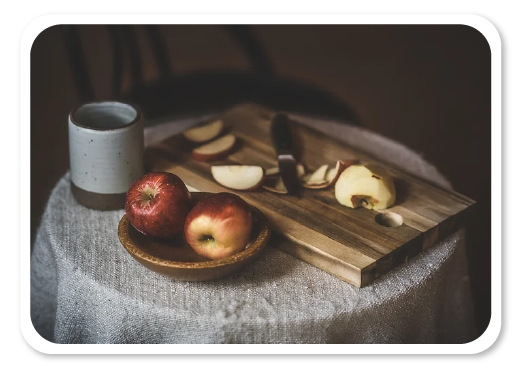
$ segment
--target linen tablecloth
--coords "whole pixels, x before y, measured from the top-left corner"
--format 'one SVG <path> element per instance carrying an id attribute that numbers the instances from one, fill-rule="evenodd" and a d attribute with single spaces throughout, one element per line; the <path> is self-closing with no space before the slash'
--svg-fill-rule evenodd
<path id="1" fill-rule="evenodd" d="M 49 199 L 36 238 L 31 260 L 31 317 L 36 330 L 45 338 L 56 343 L 344 343 L 465 343 L 477 339 L 470 289 L 465 249 L 465 229 L 461 230 L 398 267 L 366 287 L 359 289 L 280 251 L 271 244 L 259 259 L 239 272 L 220 280 L 201 282 L 180 282 L 155 273 L 137 263 L 119 243 L 116 229 L 124 210 L 103 212 L 86 209 L 76 202 L 70 190 L 70 176 L 67 172 L 58 182 Z M 404 146 L 364 129 L 334 122 L 295 116 L 295 120 L 342 140 L 354 147 L 371 153 L 383 162 L 391 162 L 403 169 L 446 188 L 451 184 L 430 164 L 419 155 Z M 188 119 L 159 125 L 145 129 L 145 141 L 150 145 L 195 123 L 200 119 Z"/>

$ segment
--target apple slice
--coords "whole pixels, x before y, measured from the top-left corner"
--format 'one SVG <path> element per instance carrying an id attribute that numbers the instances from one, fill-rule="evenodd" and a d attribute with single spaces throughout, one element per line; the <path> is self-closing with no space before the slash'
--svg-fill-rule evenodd
<path id="1" fill-rule="evenodd" d="M 338 160 L 334 168 L 330 168 L 326 165 L 323 165 L 317 170 L 314 173 L 303 178 L 301 185 L 306 188 L 311 189 L 322 189 L 330 187 L 335 184 L 342 171 L 352 164 L 341 160 Z M 321 179 L 324 172 L 325 172 L 323 179 Z"/>
<path id="2" fill-rule="evenodd" d="M 275 180 L 271 179 L 272 184 L 273 182 L 274 180 L 274 185 L 273 186 L 267 185 L 263 185 L 263 188 L 271 192 L 279 194 L 287 194 L 288 192 L 286 187 L 285 186 L 281 177 L 279 177 Z"/>
<path id="3" fill-rule="evenodd" d="M 296 168 L 297 170 L 297 176 L 298 178 L 302 178 L 305 174 L 305 170 L 306 172 L 304 165 L 300 164 L 297 164 Z"/>
<path id="4" fill-rule="evenodd" d="M 324 187 L 329 182 L 325 179 L 328 168 L 328 165 L 322 165 L 314 172 L 300 177 L 300 182 L 303 187 L 313 189 L 319 189 Z"/>
<path id="5" fill-rule="evenodd" d="M 336 168 L 328 169 L 325 178 L 325 180 L 328 182 L 333 181 L 336 176 L 336 174 L 338 170 L 338 163 L 339 162 L 338 160 Z"/>
<path id="6" fill-rule="evenodd" d="M 232 134 L 228 134 L 211 142 L 194 149 L 192 152 L 192 156 L 195 160 L 202 161 L 212 161 L 223 157 L 227 155 L 232 149 L 236 141 L 236 137 Z"/>
<path id="7" fill-rule="evenodd" d="M 183 132 L 184 137 L 189 140 L 196 143 L 201 143 L 209 141 L 213 139 L 219 135 L 223 129 L 223 124 L 222 120 L 218 120 L 211 122 L 202 126 L 198 126 L 187 130 Z"/>
<path id="8" fill-rule="evenodd" d="M 278 175 L 280 171 L 279 170 L 278 165 L 277 167 L 273 167 L 271 168 L 266 170 L 266 176 L 271 176 Z"/>
<path id="9" fill-rule="evenodd" d="M 213 178 L 220 184 L 228 188 L 238 190 L 252 190 L 257 188 L 263 181 L 265 174 L 264 169 L 259 166 L 237 165 L 227 165 L 223 166 L 212 166 L 211 171 Z"/>
<path id="10" fill-rule="evenodd" d="M 287 188 L 286 188 L 284 183 L 281 177 L 279 177 L 276 182 L 274 186 L 274 189 L 279 191 L 287 193 Z"/>
<path id="11" fill-rule="evenodd" d="M 313 185 L 314 183 L 318 184 L 324 182 L 325 180 L 326 173 L 328 168 L 328 165 L 321 165 L 316 171 L 312 173 L 308 180 L 305 182 L 309 185 Z"/>
<path id="12" fill-rule="evenodd" d="M 344 161 L 338 160 L 336 164 L 335 168 L 331 169 L 328 170 L 326 174 L 326 179 L 328 183 L 328 186 L 335 184 L 335 183 L 342 172 L 344 170 L 351 164 L 347 165 Z"/>

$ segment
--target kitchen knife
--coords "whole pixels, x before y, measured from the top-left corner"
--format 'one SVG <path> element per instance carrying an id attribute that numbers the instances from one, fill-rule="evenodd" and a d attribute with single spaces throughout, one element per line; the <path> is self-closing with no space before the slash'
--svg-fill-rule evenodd
<path id="1" fill-rule="evenodd" d="M 297 176 L 297 162 L 293 154 L 293 144 L 291 128 L 288 116 L 285 114 L 279 113 L 274 116 L 271 123 L 271 138 L 276 151 L 277 158 L 280 175 L 284 184 L 287 189 L 289 194 L 297 194 L 299 186 Z"/>

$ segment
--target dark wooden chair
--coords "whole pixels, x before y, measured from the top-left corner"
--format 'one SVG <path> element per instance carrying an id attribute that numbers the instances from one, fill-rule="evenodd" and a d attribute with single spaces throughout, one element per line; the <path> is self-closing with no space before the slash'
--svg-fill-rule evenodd
<path id="1" fill-rule="evenodd" d="M 351 124 L 360 124 L 352 109 L 333 95 L 321 89 L 298 80 L 285 78 L 275 73 L 268 57 L 249 26 L 239 25 L 226 25 L 222 26 L 245 54 L 252 70 L 248 72 L 236 70 L 204 70 L 194 73 L 176 75 L 173 70 L 170 56 L 165 45 L 165 41 L 158 26 L 152 25 L 133 26 L 129 25 L 108 25 L 106 28 L 113 52 L 112 65 L 112 98 L 132 102 L 140 106 L 147 118 L 152 120 L 162 116 L 179 117 L 218 113 L 234 105 L 244 102 L 254 102 L 278 111 L 284 111 L 337 120 Z M 77 90 L 82 103 L 96 99 L 88 74 L 82 48 L 82 41 L 76 25 L 67 25 L 62 27 L 64 37 Z M 160 75 L 154 82 L 145 83 L 143 79 L 143 68 L 141 55 L 136 36 L 136 27 L 143 27 Z M 129 63 L 131 74 L 131 86 L 128 93 L 121 92 L 123 66 L 125 62 Z"/>

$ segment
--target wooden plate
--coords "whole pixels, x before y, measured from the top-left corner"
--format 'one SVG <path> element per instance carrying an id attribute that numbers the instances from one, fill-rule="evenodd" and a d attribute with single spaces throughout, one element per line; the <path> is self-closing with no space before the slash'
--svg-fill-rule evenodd
<path id="1" fill-rule="evenodd" d="M 130 254 L 140 263 L 151 270 L 178 280 L 189 281 L 200 281 L 211 280 L 223 277 L 239 270 L 255 259 L 267 243 L 271 232 L 268 222 L 262 212 L 252 206 L 254 222 L 250 243 L 244 251 L 227 258 L 213 261 L 203 257 L 194 252 L 185 240 L 182 234 L 175 238 L 166 240 L 149 237 L 142 234 L 131 225 L 125 214 L 120 221 L 118 228 L 118 234 L 120 242 Z M 194 204 L 212 193 L 192 192 L 192 199 Z"/>

